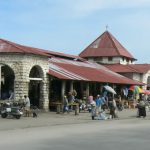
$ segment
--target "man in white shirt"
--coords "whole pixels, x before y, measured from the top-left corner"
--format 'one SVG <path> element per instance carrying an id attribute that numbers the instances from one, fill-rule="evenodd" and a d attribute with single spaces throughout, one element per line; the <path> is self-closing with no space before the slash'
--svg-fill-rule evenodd
<path id="1" fill-rule="evenodd" d="M 26 116 L 28 116 L 29 118 L 30 108 L 30 100 L 28 96 L 24 95 L 24 100 L 25 108 Z"/>

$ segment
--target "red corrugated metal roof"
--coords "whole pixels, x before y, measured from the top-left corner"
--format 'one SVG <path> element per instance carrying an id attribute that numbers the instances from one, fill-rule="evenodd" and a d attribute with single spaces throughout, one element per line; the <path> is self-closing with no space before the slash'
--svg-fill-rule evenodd
<path id="1" fill-rule="evenodd" d="M 110 33 L 107 31 L 106 31 L 93 42 L 84 50 L 79 54 L 79 56 L 84 58 L 91 57 L 102 57 L 107 56 L 105 57 L 114 56 L 121 56 L 129 58 L 135 60 L 135 58 L 121 45 L 119 41 L 117 41 L 115 37 Z"/>
<path id="2" fill-rule="evenodd" d="M 150 69 L 150 64 L 127 64 L 129 65 L 116 64 L 106 65 L 108 64 L 104 65 L 106 67 L 115 72 L 120 73 L 135 73 L 133 72 L 140 73 L 145 73 L 149 71 Z"/>
<path id="3" fill-rule="evenodd" d="M 107 83 L 126 84 L 131 84 L 142 85 L 142 83 L 132 80 L 121 75 L 111 71 L 105 67 L 101 65 L 95 63 L 87 62 L 89 61 L 84 62 L 80 62 L 71 60 L 67 60 L 58 58 L 51 58 L 49 61 L 49 74 L 50 74 L 58 78 L 63 79 L 74 80 L 91 81 Z"/>
<path id="4" fill-rule="evenodd" d="M 78 56 L 67 54 L 62 53 L 58 52 L 51 51 L 47 50 L 44 50 L 45 53 L 58 57 L 62 57 L 67 58 L 75 59 L 83 61 L 87 61 L 85 59 Z"/>
<path id="5" fill-rule="evenodd" d="M 29 47 L 17 44 L 3 39 L 0 39 L 0 53 L 28 53 L 33 54 L 47 56 L 51 56 L 43 52 L 43 50 L 41 49 Z"/>
<path id="6" fill-rule="evenodd" d="M 2 39 L 0 39 L 0 53 L 27 53 L 39 55 L 42 55 L 51 57 L 52 55 L 54 56 L 67 58 L 72 59 L 77 59 L 83 61 L 84 61 L 84 59 L 78 56 L 66 54 L 58 52 L 55 52 L 47 50 L 36 48 L 31 47 L 22 45 L 12 42 Z"/>
<path id="7" fill-rule="evenodd" d="M 130 64 L 132 65 L 127 65 L 134 69 L 138 71 L 140 73 L 147 73 L 150 69 L 150 64 Z"/>

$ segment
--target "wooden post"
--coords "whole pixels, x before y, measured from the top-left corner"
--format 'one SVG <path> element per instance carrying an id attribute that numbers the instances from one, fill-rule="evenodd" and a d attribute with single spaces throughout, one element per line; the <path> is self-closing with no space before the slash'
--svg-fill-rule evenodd
<path id="1" fill-rule="evenodd" d="M 73 90 L 73 81 L 71 81 L 70 84 L 70 91 L 68 92 L 72 92 Z"/>
<path id="2" fill-rule="evenodd" d="M 86 86 L 86 96 L 88 99 L 89 95 L 89 83 L 87 81 Z"/>

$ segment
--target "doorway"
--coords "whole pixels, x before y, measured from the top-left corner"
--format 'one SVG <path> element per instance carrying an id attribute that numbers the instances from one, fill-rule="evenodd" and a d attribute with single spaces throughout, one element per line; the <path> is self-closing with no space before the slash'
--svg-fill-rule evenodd
<path id="1" fill-rule="evenodd" d="M 42 70 L 40 66 L 36 66 L 32 67 L 32 68 L 29 75 L 30 82 L 29 85 L 29 95 L 30 101 L 32 106 L 35 106 L 40 107 L 40 99 L 42 99 L 42 95 L 43 91 L 42 92 L 43 87 L 42 89 L 43 85 L 42 82 L 43 78 L 43 74 Z"/>
<path id="2" fill-rule="evenodd" d="M 0 99 L 5 100 L 5 99 L 9 99 L 12 94 L 13 92 L 14 94 L 14 81 L 15 77 L 14 72 L 9 66 L 5 65 L 1 65 L 1 69 L 0 71 L 1 71 L 0 75 L 1 73 L 1 77 L 0 80 L 1 78 L 0 84 L 1 82 L 0 87 Z M 13 97 L 12 97 L 13 99 L 15 98 Z"/>

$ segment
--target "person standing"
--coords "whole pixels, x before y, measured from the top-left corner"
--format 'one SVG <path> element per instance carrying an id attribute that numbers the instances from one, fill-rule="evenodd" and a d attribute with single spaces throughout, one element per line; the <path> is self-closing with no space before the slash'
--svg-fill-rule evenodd
<path id="1" fill-rule="evenodd" d="M 63 113 L 68 112 L 69 114 L 69 105 L 67 96 L 65 94 L 63 102 L 64 105 L 63 108 Z"/>
<path id="2" fill-rule="evenodd" d="M 91 104 L 94 100 L 93 101 L 93 96 L 91 94 L 88 98 L 88 103 Z"/>
<path id="3" fill-rule="evenodd" d="M 141 115 L 144 119 L 146 116 L 146 106 L 144 101 L 142 100 L 141 99 L 138 105 L 138 117 L 141 117 Z"/>
<path id="4" fill-rule="evenodd" d="M 94 120 L 96 116 L 96 102 L 93 100 L 91 103 L 91 114 L 92 120 Z"/>
<path id="5" fill-rule="evenodd" d="M 9 95 L 9 100 L 14 100 L 14 93 L 11 89 L 9 92 L 10 97 Z"/>
<path id="6" fill-rule="evenodd" d="M 97 95 L 97 97 L 95 101 L 96 103 L 96 114 L 98 115 L 101 111 L 101 107 L 103 104 L 102 97 L 99 95 Z"/>
<path id="7" fill-rule="evenodd" d="M 30 113 L 30 100 L 28 96 L 24 95 L 24 101 L 25 109 L 25 113 L 26 115 L 25 116 L 29 117 Z"/>
<path id="8" fill-rule="evenodd" d="M 109 100 L 109 103 L 110 115 L 112 119 L 115 118 L 116 118 L 116 111 L 115 113 L 116 109 L 116 102 L 114 98 L 112 98 L 110 102 Z"/>

